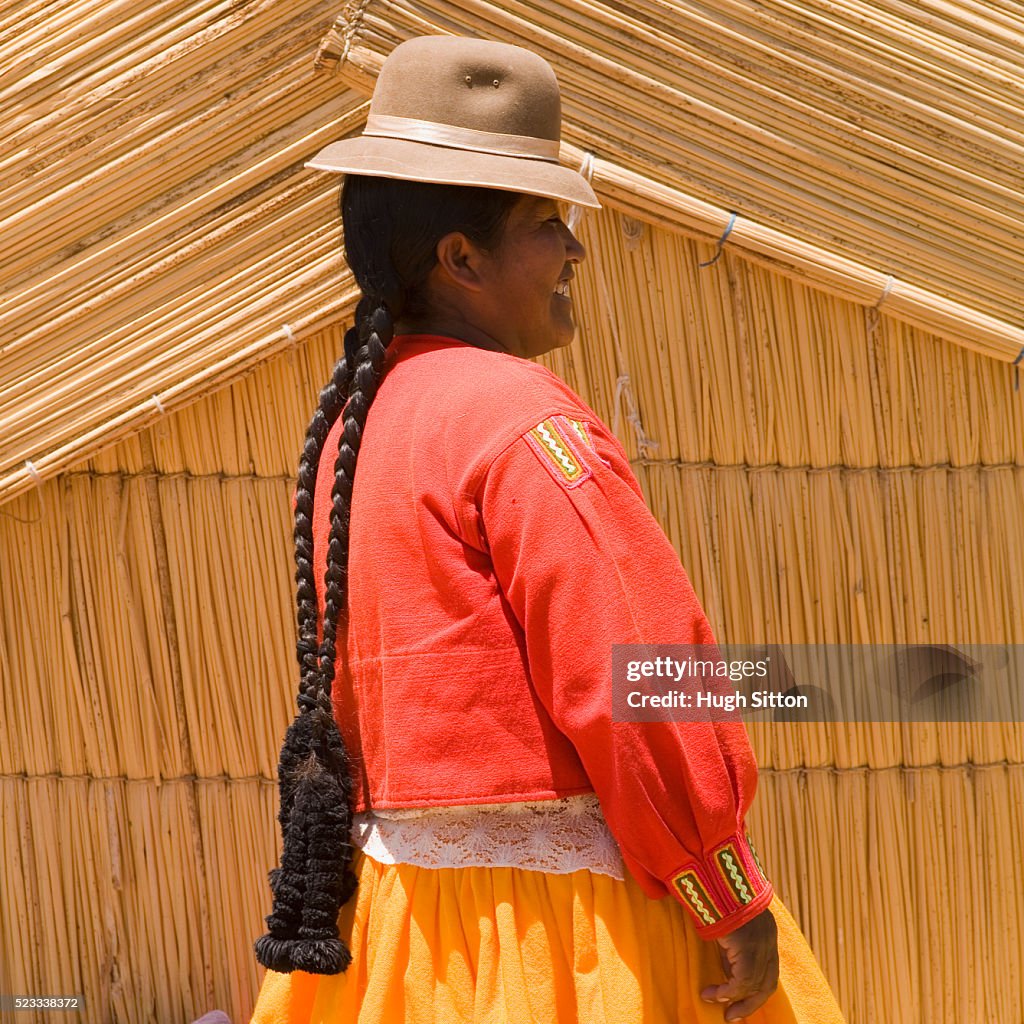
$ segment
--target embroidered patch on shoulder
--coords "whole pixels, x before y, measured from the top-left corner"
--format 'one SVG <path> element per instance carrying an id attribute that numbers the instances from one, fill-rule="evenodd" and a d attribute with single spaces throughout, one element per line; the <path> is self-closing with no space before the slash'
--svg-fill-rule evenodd
<path id="1" fill-rule="evenodd" d="M 591 476 L 591 470 L 582 456 L 580 444 L 588 442 L 584 425 L 563 415 L 555 415 L 543 421 L 523 435 L 556 480 L 567 488 L 576 487 Z"/>
<path id="2" fill-rule="evenodd" d="M 585 444 L 593 450 L 596 450 L 585 421 L 570 418 L 569 422 L 576 433 Z"/>
<path id="3" fill-rule="evenodd" d="M 607 467 L 611 468 L 611 463 L 600 455 L 594 442 L 591 430 L 589 425 L 586 421 L 571 419 L 570 424 L 581 439 L 597 456 L 601 463 Z"/>
<path id="4" fill-rule="evenodd" d="M 702 884 L 696 872 L 692 870 L 685 870 L 673 879 L 673 883 L 687 905 L 694 914 L 699 922 L 705 925 L 711 925 L 721 919 L 722 914 L 709 895 L 706 889 Z"/>

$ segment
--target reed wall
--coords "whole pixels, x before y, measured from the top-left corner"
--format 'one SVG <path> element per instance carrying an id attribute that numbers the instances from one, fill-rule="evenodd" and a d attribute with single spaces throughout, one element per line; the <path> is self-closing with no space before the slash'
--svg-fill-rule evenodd
<path id="1" fill-rule="evenodd" d="M 250 948 L 270 907 L 265 872 L 278 858 L 275 763 L 295 690 L 289 500 L 304 427 L 343 341 L 341 321 L 214 393 L 0 507 L 0 680 L 4 703 L 0 756 L 3 849 L 0 855 L 0 991 L 82 991 L 94 1021 L 188 1021 L 217 1005 L 245 1022 L 261 978 Z M 729 253 L 707 268 L 715 248 L 608 208 L 578 224 L 588 255 L 574 283 L 580 330 L 573 346 L 546 359 L 621 436 L 656 515 L 677 547 L 721 640 L 751 642 L 1024 642 L 1022 552 L 1017 522 L 1024 491 L 1024 405 L 1006 365 L 788 280 Z M 1021 964 L 1024 870 L 1013 843 L 1024 827 L 1024 731 L 1019 724 L 834 725 L 759 724 L 750 729 L 763 774 L 750 825 L 780 892 L 804 928 L 852 1024 L 1015 1021 L 1024 1009 Z"/>

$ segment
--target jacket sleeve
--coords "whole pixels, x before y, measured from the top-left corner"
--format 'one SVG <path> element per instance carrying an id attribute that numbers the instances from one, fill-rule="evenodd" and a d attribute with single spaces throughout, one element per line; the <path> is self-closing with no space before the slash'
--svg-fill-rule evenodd
<path id="1" fill-rule="evenodd" d="M 553 721 L 577 749 L 629 871 L 652 898 L 672 894 L 690 913 L 701 936 L 709 939 L 728 933 L 759 914 L 772 899 L 772 887 L 759 866 L 743 824 L 756 787 L 757 767 L 742 722 L 621 722 L 612 720 L 611 644 L 715 644 L 714 636 L 677 554 L 647 506 L 620 444 L 602 423 L 553 414 L 502 449 L 481 474 L 474 493 L 479 526 L 493 562 L 496 578 L 523 631 L 531 682 Z"/>

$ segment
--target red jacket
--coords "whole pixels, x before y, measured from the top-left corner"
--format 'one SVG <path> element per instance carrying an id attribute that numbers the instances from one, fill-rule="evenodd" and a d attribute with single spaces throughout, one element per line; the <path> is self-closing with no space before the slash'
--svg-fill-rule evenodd
<path id="1" fill-rule="evenodd" d="M 546 367 L 439 335 L 403 335 L 392 339 L 385 377 L 369 412 L 357 464 L 351 515 L 347 643 L 339 630 L 339 662 L 333 690 L 337 722 L 357 766 L 356 810 L 537 800 L 595 791 L 628 869 L 652 898 L 672 894 L 689 909 L 704 938 L 725 934 L 762 911 L 773 895 L 744 834 L 744 817 L 754 796 L 758 770 L 741 722 L 613 723 L 611 719 L 611 644 L 714 643 L 714 637 L 677 554 L 648 508 L 620 443 L 584 401 Z M 314 564 L 322 613 L 331 490 L 342 421 L 339 417 L 324 446 L 314 503 Z"/>

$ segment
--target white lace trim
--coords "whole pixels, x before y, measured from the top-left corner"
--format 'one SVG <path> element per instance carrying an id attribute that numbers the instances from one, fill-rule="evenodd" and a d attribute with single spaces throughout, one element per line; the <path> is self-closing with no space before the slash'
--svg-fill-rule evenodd
<path id="1" fill-rule="evenodd" d="M 412 864 L 429 868 L 480 866 L 513 867 L 559 874 L 585 869 L 623 880 L 624 867 L 619 847 L 609 831 L 595 794 L 586 794 L 540 801 L 402 809 L 380 809 L 354 815 L 352 842 L 368 856 L 385 864 Z"/>

